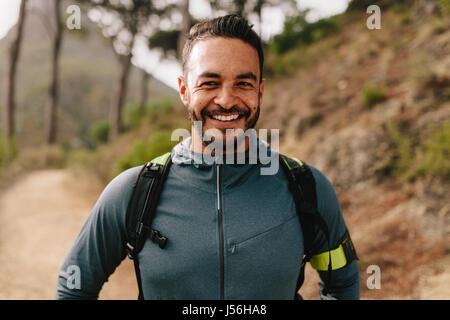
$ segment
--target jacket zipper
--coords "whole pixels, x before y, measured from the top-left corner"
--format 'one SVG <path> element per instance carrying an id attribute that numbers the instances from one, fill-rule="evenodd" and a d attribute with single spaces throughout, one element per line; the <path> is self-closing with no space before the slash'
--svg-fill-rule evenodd
<path id="1" fill-rule="evenodd" d="M 223 300 L 224 298 L 224 248 L 223 225 L 223 216 L 221 198 L 221 179 L 220 164 L 217 164 L 216 169 L 217 167 L 217 192 L 218 214 L 219 233 L 220 251 L 220 299 Z"/>

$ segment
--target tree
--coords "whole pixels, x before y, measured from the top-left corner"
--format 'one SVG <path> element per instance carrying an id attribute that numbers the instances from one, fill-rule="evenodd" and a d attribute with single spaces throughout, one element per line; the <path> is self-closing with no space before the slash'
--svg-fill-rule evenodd
<path id="1" fill-rule="evenodd" d="M 292 12 L 292 10 L 297 11 L 297 5 L 295 0 L 228 0 L 211 0 L 210 4 L 213 10 L 216 11 L 224 10 L 226 12 L 240 15 L 249 19 L 251 15 L 256 15 L 258 20 L 258 26 L 259 24 L 258 32 L 261 37 L 262 30 L 262 12 L 264 7 L 282 7 L 284 12 Z"/>
<path id="2" fill-rule="evenodd" d="M 47 130 L 46 137 L 47 143 L 51 144 L 56 142 L 57 132 L 57 108 L 59 97 L 59 59 L 62 40 L 63 34 L 63 29 L 61 13 L 61 0 L 54 0 L 54 12 L 55 26 L 53 39 L 52 58 L 52 81 L 51 86 L 49 92 L 49 105 L 47 113 Z"/>
<path id="3" fill-rule="evenodd" d="M 15 95 L 15 87 L 16 81 L 17 65 L 20 53 L 21 45 L 23 34 L 24 25 L 26 17 L 26 12 L 27 0 L 22 0 L 20 7 L 19 16 L 17 26 L 17 31 L 14 40 L 13 40 L 9 49 L 9 58 L 7 70 L 5 99 L 4 112 L 4 121 L 5 135 L 8 145 L 15 135 L 15 110 L 16 106 Z"/>
<path id="4" fill-rule="evenodd" d="M 97 22 L 106 37 L 109 38 L 118 59 L 120 67 L 120 71 L 117 83 L 116 96 L 111 111 L 110 140 L 114 139 L 123 131 L 122 116 L 122 110 L 126 97 L 129 74 L 131 66 L 132 53 L 138 34 L 143 33 L 144 29 L 148 27 L 150 17 L 161 12 L 158 8 L 156 8 L 151 0 L 131 0 L 127 1 L 123 0 L 78 0 L 79 2 L 88 4 L 100 12 L 102 17 L 108 16 L 112 19 L 104 19 L 100 18 Z"/>

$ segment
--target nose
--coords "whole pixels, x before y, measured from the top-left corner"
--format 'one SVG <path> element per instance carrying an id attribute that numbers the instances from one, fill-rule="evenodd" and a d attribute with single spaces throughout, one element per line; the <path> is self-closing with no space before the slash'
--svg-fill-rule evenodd
<path id="1" fill-rule="evenodd" d="M 234 92 L 232 87 L 228 86 L 222 86 L 214 100 L 215 103 L 226 109 L 230 109 L 238 104 L 238 100 Z"/>

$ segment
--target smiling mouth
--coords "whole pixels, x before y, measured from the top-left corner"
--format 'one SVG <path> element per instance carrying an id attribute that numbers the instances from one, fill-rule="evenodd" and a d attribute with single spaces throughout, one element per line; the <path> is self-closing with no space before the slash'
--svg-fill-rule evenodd
<path id="1" fill-rule="evenodd" d="M 241 117 L 242 116 L 241 114 L 223 115 L 217 114 L 219 115 L 209 115 L 209 117 L 215 120 L 216 120 L 224 122 L 228 122 L 233 121 Z"/>

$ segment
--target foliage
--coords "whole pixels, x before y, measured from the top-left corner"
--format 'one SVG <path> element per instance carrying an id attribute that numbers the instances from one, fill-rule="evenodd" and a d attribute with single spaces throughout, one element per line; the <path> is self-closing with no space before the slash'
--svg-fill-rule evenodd
<path id="1" fill-rule="evenodd" d="M 124 109 L 123 113 L 125 127 L 129 130 L 130 129 L 136 128 L 145 123 L 153 123 L 157 122 L 166 115 L 173 111 L 175 103 L 172 99 L 164 97 L 160 97 L 149 101 L 146 105 L 142 106 L 141 104 L 134 102 L 128 104 Z"/>
<path id="2" fill-rule="evenodd" d="M 419 156 L 420 161 L 416 164 L 414 173 L 419 174 L 425 174 L 430 173 L 439 175 L 446 179 L 450 179 L 450 122 L 445 123 L 439 128 L 431 132 L 427 138 L 423 141 Z"/>
<path id="3" fill-rule="evenodd" d="M 415 1 L 413 0 L 351 0 L 348 5 L 347 8 L 347 12 L 354 11 L 363 11 L 365 12 L 367 8 L 371 5 L 377 5 L 382 9 L 393 6 L 406 5 L 411 5 Z"/>
<path id="4" fill-rule="evenodd" d="M 146 141 L 139 140 L 134 142 L 131 152 L 117 161 L 116 166 L 115 172 L 117 174 L 129 168 L 141 165 L 171 150 L 179 141 L 171 141 L 171 136 L 170 132 L 166 131 L 157 131 Z"/>
<path id="5" fill-rule="evenodd" d="M 438 127 L 428 132 L 424 137 L 420 138 L 416 148 L 413 150 L 411 141 L 405 135 L 401 133 L 396 123 L 391 121 L 386 124 L 387 130 L 396 145 L 396 155 L 391 164 L 391 168 L 394 173 L 402 179 L 410 180 L 425 175 L 438 175 L 445 179 L 450 179 L 450 122 L 445 122 Z"/>
<path id="6" fill-rule="evenodd" d="M 362 102 L 364 106 L 369 108 L 381 102 L 385 101 L 387 97 L 384 88 L 375 85 L 370 83 L 366 83 L 363 87 L 361 93 Z"/>
<path id="7" fill-rule="evenodd" d="M 180 34 L 180 30 L 159 30 L 152 35 L 149 39 L 148 43 L 150 48 L 158 48 L 162 50 L 164 54 L 164 56 L 168 56 L 172 54 L 176 55 L 178 47 L 178 41 Z"/>
<path id="8" fill-rule="evenodd" d="M 101 120 L 93 125 L 89 131 L 89 137 L 95 146 L 96 145 L 100 144 L 105 143 L 108 141 L 109 132 L 110 128 L 110 122 L 107 120 Z"/>
<path id="9" fill-rule="evenodd" d="M 450 1 L 446 0 L 437 0 L 438 6 L 440 10 L 443 15 L 447 15 L 450 14 Z"/>
<path id="10" fill-rule="evenodd" d="M 302 11 L 296 16 L 287 17 L 281 34 L 274 36 L 271 45 L 271 51 L 277 54 L 282 54 L 298 46 L 306 46 L 329 36 L 339 30 L 338 16 L 334 16 L 316 21 L 311 23 L 307 22 L 306 17 L 308 10 Z"/>
<path id="11" fill-rule="evenodd" d="M 18 150 L 17 147 L 16 139 L 14 138 L 10 138 L 8 142 L 8 140 L 4 135 L 0 135 L 0 166 L 3 165 L 10 163 L 17 155 Z"/>

